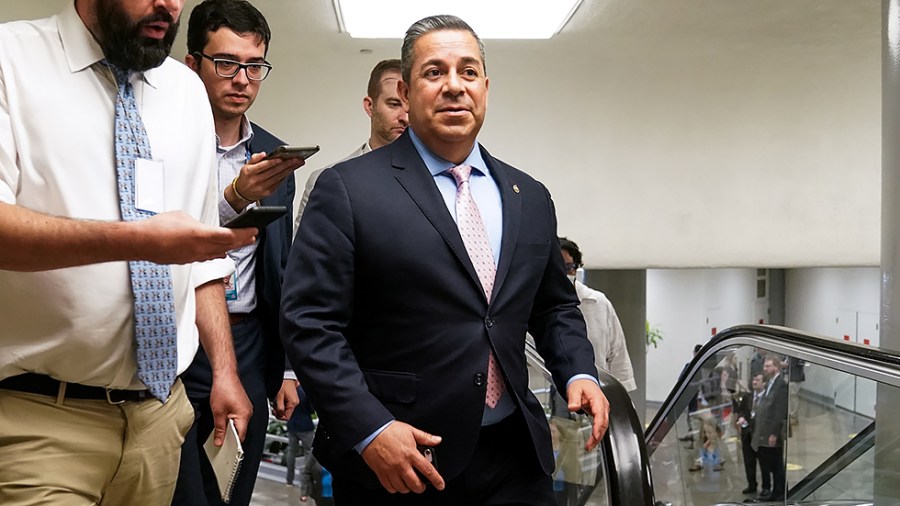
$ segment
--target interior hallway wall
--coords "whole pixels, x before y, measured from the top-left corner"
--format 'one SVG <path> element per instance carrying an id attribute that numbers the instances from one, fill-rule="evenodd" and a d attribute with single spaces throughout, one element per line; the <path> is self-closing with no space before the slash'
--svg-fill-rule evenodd
<path id="1" fill-rule="evenodd" d="M 880 2 L 876 0 L 790 0 L 661 2 L 657 0 L 586 0 L 562 33 L 547 41 L 486 41 L 491 103 L 481 138 L 494 155 L 524 169 L 546 183 L 556 200 L 561 234 L 577 236 L 584 251 L 593 251 L 588 269 L 733 266 L 879 265 L 880 81 Z M 379 59 L 398 56 L 400 40 L 377 41 L 351 38 L 338 32 L 331 0 L 253 0 L 269 19 L 274 34 L 268 58 L 275 66 L 250 116 L 294 145 L 321 144 L 322 150 L 297 175 L 302 185 L 311 170 L 341 159 L 367 139 L 369 122 L 360 105 L 369 71 Z M 67 0 L 0 0 L 0 20 L 42 16 L 56 12 Z M 185 23 L 172 55 L 183 57 Z M 185 18 L 197 0 L 185 4 Z"/>
<path id="2" fill-rule="evenodd" d="M 647 401 L 664 401 L 674 385 L 684 365 L 691 360 L 694 345 L 706 343 L 714 333 L 739 324 L 755 323 L 756 283 L 757 269 L 651 269 L 647 271 L 647 320 L 652 327 L 658 328 L 664 337 L 658 348 L 647 348 Z"/>
<path id="3" fill-rule="evenodd" d="M 647 401 L 663 401 L 671 389 L 684 364 L 690 360 L 694 344 L 703 344 L 711 337 L 713 327 L 718 331 L 737 324 L 758 323 L 756 289 L 757 269 L 686 269 L 682 270 L 652 269 L 647 271 L 647 321 L 662 332 L 664 338 L 658 349 L 647 348 Z M 880 272 L 877 267 L 862 268 L 810 268 L 769 271 L 769 304 L 771 311 L 766 323 L 779 324 L 827 337 L 842 338 L 846 334 L 853 341 L 877 335 L 876 323 L 879 304 Z M 803 388 L 828 398 L 847 398 L 844 404 L 852 407 L 856 391 L 836 380 L 833 374 L 820 368 L 810 368 Z"/>
<path id="4" fill-rule="evenodd" d="M 855 317 L 857 313 L 878 315 L 880 296 L 880 270 L 876 266 L 862 268 L 802 268 L 786 270 L 785 283 L 785 326 L 829 337 L 842 338 L 850 329 L 851 324 L 855 327 Z"/>

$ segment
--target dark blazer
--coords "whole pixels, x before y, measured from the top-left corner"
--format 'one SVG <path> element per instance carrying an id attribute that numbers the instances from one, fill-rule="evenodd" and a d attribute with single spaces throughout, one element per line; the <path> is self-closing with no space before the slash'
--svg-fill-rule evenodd
<path id="1" fill-rule="evenodd" d="M 278 324 L 283 275 L 291 245 L 293 234 L 293 201 L 295 193 L 295 178 L 289 175 L 278 187 L 274 193 L 259 203 L 265 206 L 283 205 L 288 208 L 287 214 L 260 230 L 256 259 L 256 275 L 257 311 L 265 339 L 265 378 L 268 398 L 274 398 L 282 384 L 287 363 L 279 334 Z M 253 153 L 263 151 L 268 152 L 285 143 L 255 123 L 251 125 L 254 133 L 250 148 Z"/>
<path id="2" fill-rule="evenodd" d="M 753 433 L 753 448 L 756 449 L 761 446 L 765 447 L 770 446 L 768 442 L 769 436 L 774 434 L 777 438 L 776 447 L 782 447 L 784 438 L 788 409 L 788 388 L 781 373 L 770 381 L 774 382 L 768 392 L 758 404 L 756 410 L 755 425 Z"/>
<path id="3" fill-rule="evenodd" d="M 732 406 L 734 414 L 733 418 L 736 422 L 738 418 L 743 417 L 748 424 L 747 427 L 739 427 L 741 439 L 744 441 L 750 442 L 755 421 L 752 415 L 753 409 L 753 402 L 754 392 L 740 391 L 732 396 Z"/>
<path id="4" fill-rule="evenodd" d="M 482 154 L 500 190 L 503 209 L 503 239 L 492 299 L 488 304 L 454 221 L 429 171 L 406 133 L 394 143 L 321 172 L 302 219 L 285 274 L 282 327 L 285 350 L 320 417 L 314 450 L 321 463 L 338 477 L 347 477 L 374 487 L 378 481 L 352 447 L 393 418 L 444 437 L 437 449 L 440 473 L 449 480 L 464 470 L 475 448 L 483 412 L 489 350 L 494 349 L 511 395 L 524 417 L 542 467 L 550 475 L 554 464 L 547 421 L 539 402 L 529 390 L 524 345 L 526 330 L 531 332 L 560 392 L 565 392 L 566 381 L 576 374 L 596 375 L 591 348 L 572 284 L 567 280 L 557 240 L 555 210 L 545 187 L 524 173 L 490 156 L 481 146 Z"/>

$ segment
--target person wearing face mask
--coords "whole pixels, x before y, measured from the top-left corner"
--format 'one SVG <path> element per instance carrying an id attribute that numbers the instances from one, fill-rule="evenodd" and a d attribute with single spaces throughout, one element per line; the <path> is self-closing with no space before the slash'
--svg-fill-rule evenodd
<path id="1" fill-rule="evenodd" d="M 576 270 L 583 265 L 582 255 L 576 243 L 562 236 L 559 241 L 568 277 L 575 287 L 576 293 L 580 301 L 580 308 L 586 323 L 588 337 L 593 346 L 596 366 L 609 372 L 629 391 L 637 390 L 633 370 L 626 346 L 624 333 L 617 315 L 610 301 L 602 292 L 592 289 L 576 279 Z"/>

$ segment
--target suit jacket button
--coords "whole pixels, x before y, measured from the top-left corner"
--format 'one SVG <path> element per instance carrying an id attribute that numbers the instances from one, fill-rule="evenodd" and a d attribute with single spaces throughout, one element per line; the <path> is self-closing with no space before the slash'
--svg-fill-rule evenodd
<path id="1" fill-rule="evenodd" d="M 488 328 L 490 328 L 493 326 L 494 322 L 495 321 L 491 318 L 489 317 L 485 319 L 485 323 Z"/>
<path id="2" fill-rule="evenodd" d="M 473 378 L 474 382 L 475 385 L 479 387 L 485 385 L 486 381 L 486 375 L 482 373 L 476 373 Z"/>

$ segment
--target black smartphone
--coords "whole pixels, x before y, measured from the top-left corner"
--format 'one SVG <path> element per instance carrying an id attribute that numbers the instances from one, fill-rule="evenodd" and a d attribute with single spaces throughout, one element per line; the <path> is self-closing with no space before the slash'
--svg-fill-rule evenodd
<path id="1" fill-rule="evenodd" d="M 269 160 L 277 158 L 280 159 L 285 159 L 298 158 L 307 159 L 316 153 L 320 150 L 319 146 L 304 147 L 288 146 L 280 146 L 269 153 L 263 160 Z"/>
<path id="2" fill-rule="evenodd" d="M 418 445 L 417 448 L 418 450 L 426 459 L 430 463 L 438 470 L 438 464 L 437 460 L 436 449 L 430 446 Z"/>
<path id="3" fill-rule="evenodd" d="M 223 224 L 222 227 L 233 228 L 245 228 L 254 227 L 260 230 L 270 223 L 286 214 L 287 210 L 287 206 L 259 206 L 248 209 L 231 220 Z"/>

